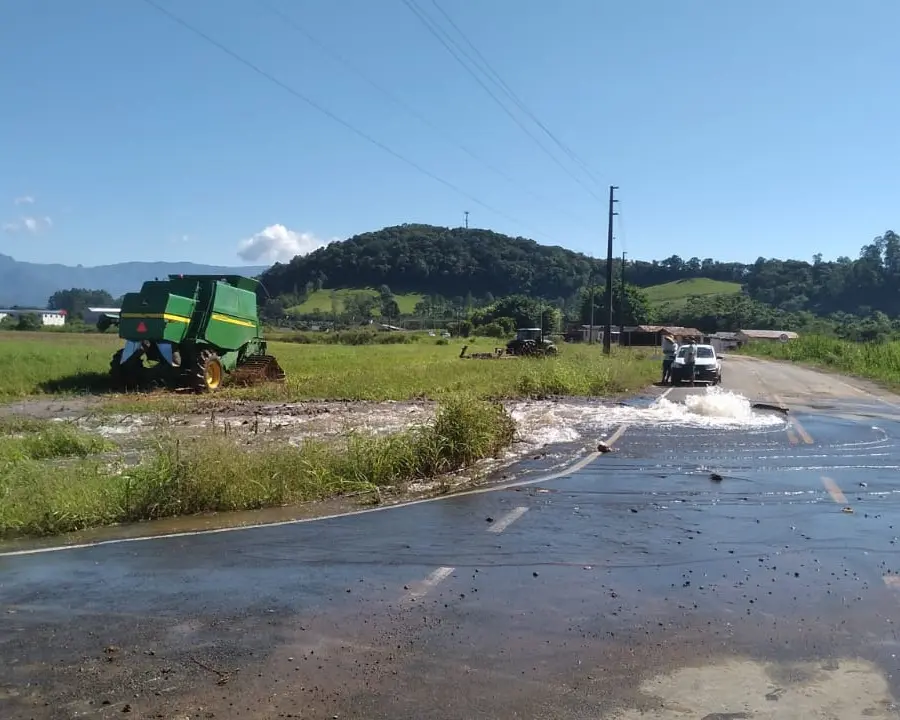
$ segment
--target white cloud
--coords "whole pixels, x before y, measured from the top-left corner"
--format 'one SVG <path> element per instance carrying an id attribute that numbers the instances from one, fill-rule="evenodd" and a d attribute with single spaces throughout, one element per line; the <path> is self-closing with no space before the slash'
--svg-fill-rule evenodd
<path id="1" fill-rule="evenodd" d="M 15 205 L 29 204 L 33 204 L 35 201 L 35 197 L 28 195 L 17 197 L 13 201 Z"/>
<path id="2" fill-rule="evenodd" d="M 301 233 L 290 230 L 280 224 L 275 224 L 267 227 L 251 237 L 240 241 L 238 245 L 238 254 L 244 261 L 272 263 L 288 261 L 298 255 L 305 255 L 327 244 L 326 242 L 310 233 Z"/>
<path id="3" fill-rule="evenodd" d="M 37 234 L 43 230 L 53 227 L 53 222 L 51 218 L 47 216 L 42 217 L 24 216 L 17 221 L 3 223 L 3 230 L 10 233 L 17 233 L 23 231 L 33 234 Z"/>

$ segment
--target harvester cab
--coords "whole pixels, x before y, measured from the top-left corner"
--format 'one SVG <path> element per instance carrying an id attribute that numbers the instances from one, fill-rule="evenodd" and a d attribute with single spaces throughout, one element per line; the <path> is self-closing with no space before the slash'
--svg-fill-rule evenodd
<path id="1" fill-rule="evenodd" d="M 524 341 L 528 341 L 541 342 L 543 338 L 543 334 L 541 328 L 521 328 L 517 330 L 516 340 L 521 342 Z"/>
<path id="2" fill-rule="evenodd" d="M 118 334 L 125 342 L 124 347 L 115 353 L 111 362 L 111 377 L 117 387 L 171 386 L 209 392 L 220 388 L 227 375 L 230 382 L 242 384 L 284 380 L 285 374 L 274 357 L 268 354 L 257 310 L 257 281 L 243 276 L 173 275 L 166 280 L 145 281 L 139 292 L 125 294 L 118 319 Z"/>

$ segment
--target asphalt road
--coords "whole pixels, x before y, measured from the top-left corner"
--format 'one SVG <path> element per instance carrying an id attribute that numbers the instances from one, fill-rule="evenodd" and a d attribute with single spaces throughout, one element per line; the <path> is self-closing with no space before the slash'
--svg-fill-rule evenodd
<path id="1" fill-rule="evenodd" d="M 789 422 L 751 429 L 624 425 L 608 435 L 615 452 L 581 456 L 561 475 L 367 514 L 247 530 L 143 540 L 0 558 L 0 717 L 5 718 L 418 718 L 582 718 L 736 720 L 743 718 L 897 718 L 899 697 L 900 545 L 900 399 L 853 380 L 737 357 L 726 358 L 723 385 L 756 400 L 790 405 Z M 703 389 L 677 388 L 666 395 L 675 402 Z"/>

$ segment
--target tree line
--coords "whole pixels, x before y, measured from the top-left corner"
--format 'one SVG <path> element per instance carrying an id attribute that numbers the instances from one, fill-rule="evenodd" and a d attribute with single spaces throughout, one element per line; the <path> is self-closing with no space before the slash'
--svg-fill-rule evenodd
<path id="1" fill-rule="evenodd" d="M 524 237 L 511 237 L 487 230 L 406 224 L 352 237 L 286 263 L 274 265 L 260 277 L 264 287 L 260 297 L 264 315 L 271 322 L 286 322 L 288 309 L 299 305 L 314 291 L 324 288 L 377 288 L 377 293 L 347 293 L 328 311 L 311 314 L 307 319 L 353 324 L 377 317 L 398 323 L 403 316 L 393 293 L 427 293 L 410 317 L 432 322 L 453 320 L 487 324 L 509 317 L 536 322 L 543 312 L 523 304 L 525 299 L 557 310 L 558 324 L 590 321 L 590 299 L 594 297 L 594 323 L 601 324 L 605 318 L 605 262 L 561 247 L 541 245 Z M 878 339 L 900 332 L 896 319 L 900 314 L 900 236 L 889 230 L 861 247 L 856 259 L 845 256 L 827 262 L 818 254 L 809 261 L 762 258 L 748 264 L 675 256 L 656 261 L 628 261 L 625 301 L 620 303 L 620 260 L 614 264 L 614 323 L 635 324 L 654 322 L 690 326 L 709 332 L 745 327 L 826 331 L 852 339 Z M 739 283 L 742 293 L 693 299 L 679 306 L 653 307 L 640 288 L 673 281 L 700 277 Z M 88 306 L 117 304 L 107 292 L 75 288 L 54 293 L 47 307 L 66 310 L 70 318 L 77 319 Z"/>
<path id="2" fill-rule="evenodd" d="M 311 288 L 352 288 L 389 286 L 395 293 L 426 292 L 444 297 L 472 296 L 482 298 L 522 295 L 565 304 L 588 286 L 605 281 L 606 262 L 562 247 L 542 245 L 522 237 L 511 237 L 488 230 L 407 224 L 353 236 L 269 269 L 261 278 L 270 296 L 301 294 Z M 878 310 L 890 316 L 900 314 L 900 236 L 889 230 L 862 247 L 856 260 L 846 256 L 827 262 L 818 254 L 809 261 L 759 257 L 754 263 L 723 262 L 710 258 L 671 256 L 663 260 L 627 262 L 627 282 L 638 288 L 697 277 L 739 283 L 749 298 L 785 312 L 806 311 L 821 316 L 842 312 L 865 317 Z M 619 277 L 621 260 L 614 260 L 613 275 Z"/>

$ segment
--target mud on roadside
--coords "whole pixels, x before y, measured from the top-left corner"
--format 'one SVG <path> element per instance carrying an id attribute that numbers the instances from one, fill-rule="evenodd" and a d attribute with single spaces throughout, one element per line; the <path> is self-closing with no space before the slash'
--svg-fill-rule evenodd
<path id="1" fill-rule="evenodd" d="M 352 434 L 389 435 L 433 421 L 438 404 L 428 400 L 394 401 L 334 401 L 272 402 L 248 400 L 198 398 L 178 411 L 161 406 L 155 411 L 150 397 L 145 412 L 112 412 L 101 397 L 86 396 L 73 398 L 34 398 L 0 406 L 0 415 L 15 415 L 47 420 L 66 420 L 131 448 L 137 448 L 163 427 L 177 428 L 187 436 L 196 435 L 212 429 L 231 434 L 250 443 L 272 441 L 298 443 L 310 439 L 337 439 Z M 595 417 L 586 423 L 585 410 L 589 408 L 594 417 L 598 408 L 615 403 L 612 399 L 563 398 L 548 400 L 520 400 L 503 402 L 515 419 L 519 432 L 520 454 L 526 454 L 543 446 L 576 441 L 598 429 Z"/>

